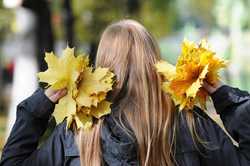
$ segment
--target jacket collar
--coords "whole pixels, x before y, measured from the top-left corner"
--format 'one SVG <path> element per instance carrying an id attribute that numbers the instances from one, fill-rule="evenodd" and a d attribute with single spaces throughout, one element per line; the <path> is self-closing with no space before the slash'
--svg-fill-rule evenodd
<path id="1" fill-rule="evenodd" d="M 130 136 L 129 136 L 125 133 L 123 129 L 120 128 L 115 119 L 116 119 L 115 115 L 112 114 L 105 117 L 104 125 L 103 125 L 101 134 L 102 152 L 103 159 L 106 165 L 118 165 L 123 163 L 124 164 L 135 165 L 139 165 L 137 159 L 137 147 L 136 140 Z M 64 137 L 64 141 L 65 156 L 70 157 L 80 157 L 79 152 L 75 139 L 75 134 L 70 130 L 66 130 L 66 122 L 64 122 L 64 128 L 66 132 L 65 131 Z"/>

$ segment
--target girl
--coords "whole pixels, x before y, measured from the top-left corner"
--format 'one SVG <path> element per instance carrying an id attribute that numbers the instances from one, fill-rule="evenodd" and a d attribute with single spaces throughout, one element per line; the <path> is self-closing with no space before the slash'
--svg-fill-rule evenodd
<path id="1" fill-rule="evenodd" d="M 69 166 L 99 166 L 103 165 L 118 166 L 140 165 L 145 166 L 172 166 L 176 165 L 183 166 L 250 166 L 250 95 L 246 92 L 228 86 L 210 85 L 204 83 L 203 87 L 210 93 L 218 113 L 223 121 L 226 128 L 233 138 L 239 143 L 238 147 L 234 146 L 230 139 L 215 122 L 208 117 L 201 109 L 195 108 L 191 111 L 178 112 L 169 96 L 161 91 L 161 78 L 155 70 L 154 65 L 160 58 L 159 48 L 151 34 L 138 22 L 131 20 L 123 20 L 107 27 L 101 38 L 97 55 L 96 66 L 109 67 L 116 75 L 117 83 L 110 95 L 110 99 L 113 103 L 111 114 L 96 121 L 91 131 L 65 131 L 66 123 L 64 122 L 57 126 L 48 140 L 42 145 L 38 147 L 38 140 L 44 132 L 54 108 L 55 103 L 65 94 L 65 90 L 53 91 L 49 89 L 44 92 L 40 89 L 17 106 L 17 119 L 2 153 L 1 166 L 58 166 L 62 165 Z"/>

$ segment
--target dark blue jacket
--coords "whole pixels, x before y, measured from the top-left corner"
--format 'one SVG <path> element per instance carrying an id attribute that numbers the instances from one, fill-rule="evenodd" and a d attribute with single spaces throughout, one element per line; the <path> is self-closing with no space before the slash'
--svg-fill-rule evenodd
<path id="1" fill-rule="evenodd" d="M 230 139 L 218 125 L 201 110 L 197 108 L 193 109 L 196 128 L 198 134 L 205 143 L 204 147 L 198 143 L 195 144 L 188 129 L 184 113 L 178 115 L 179 121 L 176 144 L 176 152 L 175 159 L 179 166 L 250 166 L 250 95 L 246 92 L 226 86 L 221 86 L 212 96 L 215 107 L 229 133 L 236 141 L 239 145 L 235 147 Z M 75 144 L 73 132 L 65 130 L 65 121 L 56 127 L 52 134 L 46 142 L 40 146 L 38 146 L 39 139 L 47 128 L 48 122 L 54 108 L 54 104 L 45 96 L 43 90 L 38 90 L 30 97 L 18 105 L 17 112 L 17 118 L 11 133 L 3 150 L 0 166 L 80 166 L 79 153 Z M 127 136 L 114 122 L 111 114 L 105 118 L 105 122 L 101 135 L 102 149 L 104 165 L 117 166 L 139 165 L 136 154 L 137 154 L 136 141 Z"/>

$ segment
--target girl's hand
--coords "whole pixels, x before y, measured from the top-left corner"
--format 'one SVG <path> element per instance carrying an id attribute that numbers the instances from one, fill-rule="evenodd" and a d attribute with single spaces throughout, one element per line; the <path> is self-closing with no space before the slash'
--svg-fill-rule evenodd
<path id="1" fill-rule="evenodd" d="M 45 94 L 53 103 L 57 103 L 56 102 L 67 94 L 67 89 L 54 90 L 51 88 L 49 88 L 45 90 Z"/>
<path id="2" fill-rule="evenodd" d="M 210 94 L 214 93 L 217 89 L 223 85 L 222 82 L 218 81 L 216 84 L 212 85 L 205 81 L 203 83 L 203 88 Z"/>

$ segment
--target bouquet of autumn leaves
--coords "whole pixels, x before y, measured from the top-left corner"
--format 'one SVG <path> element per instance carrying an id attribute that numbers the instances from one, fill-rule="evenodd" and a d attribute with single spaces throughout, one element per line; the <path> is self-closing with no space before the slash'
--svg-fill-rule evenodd
<path id="1" fill-rule="evenodd" d="M 45 53 L 45 60 L 48 65 L 48 69 L 44 72 L 38 73 L 39 80 L 48 84 L 52 89 L 57 90 L 65 88 L 67 89 L 67 95 L 60 99 L 56 106 L 53 114 L 55 118 L 57 123 L 62 122 L 67 117 L 67 128 L 70 128 L 74 121 L 78 129 L 82 128 L 86 130 L 91 129 L 93 122 L 94 118 L 98 119 L 103 116 L 109 114 L 111 111 L 110 107 L 111 103 L 106 100 L 106 96 L 109 91 L 112 90 L 112 86 L 114 82 L 114 74 L 110 72 L 108 68 L 103 68 L 99 67 L 95 69 L 89 65 L 89 60 L 87 56 L 82 55 L 74 56 L 74 48 L 67 48 L 63 51 L 63 55 L 60 57 L 55 56 L 53 53 Z"/>
<path id="2" fill-rule="evenodd" d="M 187 40 L 183 40 L 181 54 L 178 59 L 176 66 L 172 65 L 165 61 L 161 61 L 155 65 L 158 72 L 163 75 L 164 79 L 162 86 L 164 91 L 170 94 L 176 105 L 179 105 L 180 110 L 186 109 L 187 110 L 191 110 L 195 104 L 199 104 L 202 108 L 206 109 L 206 102 L 208 95 L 206 91 L 202 88 L 203 80 L 212 85 L 217 83 L 219 79 L 218 71 L 222 68 L 226 67 L 226 62 L 216 56 L 215 52 L 212 51 L 205 40 L 202 40 L 198 46 L 194 43 Z"/>

